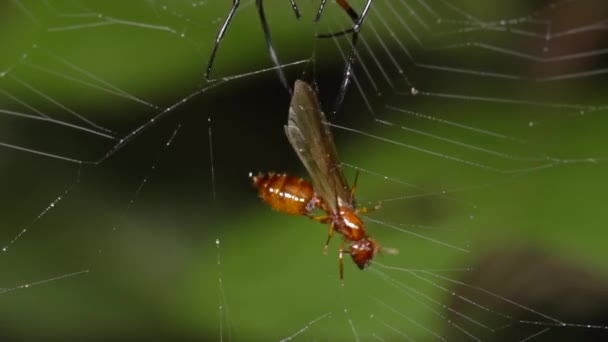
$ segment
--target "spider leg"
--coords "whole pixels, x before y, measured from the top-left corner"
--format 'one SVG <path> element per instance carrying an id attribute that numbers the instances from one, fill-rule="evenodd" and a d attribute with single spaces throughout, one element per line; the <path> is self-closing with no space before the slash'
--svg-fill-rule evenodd
<path id="1" fill-rule="evenodd" d="M 205 75 L 206 80 L 209 80 L 210 73 L 220 44 L 222 40 L 229 25 L 230 24 L 237 9 L 240 4 L 240 0 L 233 0 L 232 6 L 224 22 L 220 28 L 216 37 L 214 46 L 209 59 Z"/>
<path id="2" fill-rule="evenodd" d="M 336 0 L 336 1 L 351 18 L 354 24 L 355 23 L 356 23 L 359 18 L 359 17 L 355 10 L 350 6 L 346 0 Z M 315 23 L 319 21 L 323 12 L 325 6 L 327 2 L 327 0 L 321 0 L 320 5 L 314 20 Z"/>
<path id="3" fill-rule="evenodd" d="M 359 16 L 354 10 L 348 3 L 346 0 L 336 0 L 337 3 L 343 8 L 346 13 L 350 16 L 354 23 L 356 23 L 360 18 Z"/>
<path id="4" fill-rule="evenodd" d="M 350 34 L 352 34 L 355 32 L 353 28 L 351 26 L 351 28 L 341 31 L 333 33 L 329 33 L 319 34 L 315 37 L 319 38 L 333 38 L 342 36 Z"/>
<path id="5" fill-rule="evenodd" d="M 292 91 L 289 85 L 286 77 L 278 59 L 278 57 L 272 43 L 271 33 L 265 16 L 263 5 L 263 0 L 256 0 L 256 4 L 264 35 L 272 62 L 276 66 L 278 75 L 281 82 L 285 88 L 292 96 Z M 299 11 L 295 5 L 295 0 L 292 0 L 291 2 L 297 18 L 299 18 Z"/>
<path id="6" fill-rule="evenodd" d="M 214 45 L 207 66 L 205 76 L 206 80 L 210 80 L 210 74 L 221 42 L 240 4 L 240 0 L 233 0 L 233 4 L 216 37 Z M 268 27 L 263 10 L 262 0 L 256 1 L 260 15 L 260 17 L 271 56 L 272 61 L 278 69 L 279 76 L 282 82 L 287 89 L 291 89 L 287 86 L 287 82 L 286 80 L 271 42 L 271 39 Z M 291 6 L 297 19 L 301 18 L 301 13 L 295 0 L 290 0 Z"/>
<path id="7" fill-rule="evenodd" d="M 333 38 L 348 34 L 352 34 L 351 39 L 351 47 L 346 63 L 340 88 L 334 105 L 333 114 L 335 114 L 341 105 L 343 101 L 352 76 L 353 76 L 353 66 L 356 56 L 356 46 L 358 39 L 358 35 L 364 21 L 371 7 L 373 0 L 367 0 L 364 8 L 360 15 L 350 6 L 346 0 L 335 0 L 349 16 L 353 22 L 353 26 L 346 30 L 340 32 L 327 34 L 320 34 L 316 36 L 319 38 Z M 322 0 L 315 19 L 315 22 L 319 20 L 323 11 L 326 1 L 327 0 Z"/>
<path id="8" fill-rule="evenodd" d="M 347 89 L 350 83 L 353 72 L 353 65 L 355 61 L 356 53 L 356 46 L 358 39 L 358 35 L 362 25 L 371 7 L 373 0 L 367 0 L 366 4 L 360 16 L 357 17 L 357 19 L 352 28 L 351 49 L 344 69 L 343 78 L 337 98 L 335 103 L 333 112 L 335 114 L 341 105 L 343 101 L 346 94 Z M 350 15 L 349 11 L 345 9 L 349 15 Z M 340 3 L 346 1 L 337 1 Z"/>
<path id="9" fill-rule="evenodd" d="M 321 0 L 320 5 L 314 20 L 315 23 L 319 21 L 321 17 L 321 15 L 323 11 L 326 4 L 327 0 Z"/>
<path id="10" fill-rule="evenodd" d="M 293 10 L 297 20 L 298 19 L 301 17 L 301 12 L 300 12 L 298 7 L 295 1 L 296 0 L 290 0 L 291 5 Z"/>

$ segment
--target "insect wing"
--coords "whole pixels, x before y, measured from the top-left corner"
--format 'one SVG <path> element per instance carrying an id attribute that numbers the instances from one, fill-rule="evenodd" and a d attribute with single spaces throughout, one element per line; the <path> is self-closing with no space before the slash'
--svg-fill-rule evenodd
<path id="1" fill-rule="evenodd" d="M 314 189 L 318 196 L 324 199 L 334 212 L 339 209 L 335 205 L 353 207 L 353 202 L 350 196 L 350 189 L 341 169 L 332 135 L 324 114 L 321 109 L 314 90 L 305 82 L 297 80 L 294 87 L 294 91 L 289 110 L 288 123 L 285 127 L 287 137 L 312 179 Z"/>

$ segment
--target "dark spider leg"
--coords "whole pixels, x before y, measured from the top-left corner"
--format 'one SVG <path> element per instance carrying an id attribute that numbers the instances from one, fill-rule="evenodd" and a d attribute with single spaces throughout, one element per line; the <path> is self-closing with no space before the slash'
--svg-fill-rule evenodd
<path id="1" fill-rule="evenodd" d="M 290 0 L 291 5 L 293 10 L 297 20 L 298 19 L 301 17 L 301 12 L 300 12 L 298 7 L 295 1 L 296 0 Z"/>
<path id="2" fill-rule="evenodd" d="M 205 75 L 205 79 L 209 80 L 210 73 L 218 50 L 220 43 L 223 39 L 225 33 L 237 9 L 240 4 L 240 0 L 233 0 L 233 4 L 216 37 L 214 46 L 209 59 Z"/>
<path id="3" fill-rule="evenodd" d="M 205 75 L 205 79 L 209 81 L 210 74 L 213 66 L 214 61 L 216 57 L 219 46 L 236 12 L 236 11 L 240 4 L 240 0 L 233 0 L 233 4 L 216 37 L 213 49 L 210 56 L 207 66 Z M 301 14 L 295 0 L 290 0 L 291 5 L 295 15 L 298 20 L 301 16 Z"/>
<path id="4" fill-rule="evenodd" d="M 337 0 L 335 1 L 339 4 L 355 23 L 360 19 L 359 15 L 355 12 L 353 8 L 350 6 L 346 0 Z"/>
<path id="5" fill-rule="evenodd" d="M 349 83 L 350 83 L 353 70 L 353 65 L 355 61 L 355 54 L 356 44 L 358 39 L 358 35 L 362 24 L 366 17 L 372 4 L 373 0 L 368 0 L 361 14 L 358 18 L 352 29 L 353 31 L 351 41 L 352 41 L 351 45 L 352 47 L 348 57 L 343 75 L 343 79 L 340 88 L 334 107 L 333 113 L 335 114 L 341 105 L 344 99 Z"/>
<path id="6" fill-rule="evenodd" d="M 360 16 L 358 15 L 354 9 L 350 6 L 346 0 L 336 0 L 336 1 L 350 17 L 353 22 L 353 27 L 340 32 L 329 34 L 321 34 L 316 36 L 319 38 L 333 38 L 352 33 L 351 50 L 349 54 L 343 75 L 343 79 L 340 88 L 334 107 L 333 113 L 336 113 L 344 99 L 352 74 L 352 67 L 355 61 L 355 50 L 359 32 L 363 22 L 371 7 L 373 0 L 368 0 Z M 315 22 L 319 20 L 327 0 L 322 0 L 316 16 Z"/>
<path id="7" fill-rule="evenodd" d="M 350 17 L 352 21 L 354 26 L 346 30 L 334 33 L 322 34 L 317 35 L 317 38 L 331 38 L 353 33 L 355 32 L 355 27 L 359 21 L 360 17 L 352 7 L 344 0 L 336 0 L 336 1 Z M 314 22 L 316 22 L 319 20 L 327 0 L 322 0 Z"/>
<path id="8" fill-rule="evenodd" d="M 327 38 L 331 38 L 338 37 L 350 34 L 352 34 L 355 32 L 353 28 L 351 28 L 338 32 L 334 33 L 320 34 L 319 34 L 315 37 L 324 39 Z"/>
<path id="9" fill-rule="evenodd" d="M 264 35 L 270 55 L 271 59 L 273 63 L 277 68 L 277 72 L 280 80 L 283 85 L 288 91 L 292 96 L 292 91 L 289 85 L 286 77 L 281 67 L 275 50 L 272 44 L 271 33 L 267 22 L 265 16 L 263 6 L 263 0 L 256 0 L 256 4 L 264 33 Z M 296 6 L 294 9 L 297 18 L 299 14 L 299 11 Z M 295 4 L 295 1 L 292 1 L 292 8 Z"/>
<path id="10" fill-rule="evenodd" d="M 320 5 L 314 20 L 315 23 L 319 21 L 321 17 L 321 15 L 323 11 L 326 4 L 327 0 L 321 0 Z"/>
<path id="11" fill-rule="evenodd" d="M 336 1 L 352 19 L 353 23 L 356 23 L 359 18 L 359 17 L 355 10 L 350 6 L 346 0 L 336 0 Z M 323 11 L 326 4 L 327 0 L 321 0 L 320 5 L 314 20 L 315 23 L 319 21 L 321 17 Z M 344 34 L 345 30 L 341 33 Z M 324 35 L 323 35 L 324 38 L 326 36 Z M 322 37 L 323 36 L 318 36 L 318 37 Z"/>

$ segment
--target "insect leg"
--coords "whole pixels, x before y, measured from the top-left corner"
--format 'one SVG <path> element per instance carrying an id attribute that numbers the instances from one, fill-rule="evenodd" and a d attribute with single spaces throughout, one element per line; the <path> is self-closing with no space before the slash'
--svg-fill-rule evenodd
<path id="1" fill-rule="evenodd" d="M 356 191 L 359 174 L 359 169 L 357 169 L 355 175 L 355 176 L 352 187 L 351 188 L 351 192 L 350 194 L 351 200 L 354 198 Z"/>
<path id="2" fill-rule="evenodd" d="M 339 272 L 341 285 L 344 286 L 344 266 L 343 257 L 344 253 L 350 253 L 350 250 L 344 250 L 344 240 L 343 240 L 340 245 L 339 254 Z"/>
<path id="3" fill-rule="evenodd" d="M 329 229 L 328 236 L 326 243 L 324 247 L 324 254 L 327 255 L 328 245 L 334 233 L 335 229 L 335 224 L 333 221 L 330 225 Z"/>
<path id="4" fill-rule="evenodd" d="M 356 213 L 367 214 L 372 212 L 381 208 L 381 201 L 377 202 L 375 206 L 370 208 L 366 207 L 359 207 L 356 209 Z"/>
<path id="5" fill-rule="evenodd" d="M 240 4 L 240 0 L 233 0 L 232 6 L 224 22 L 220 28 L 216 37 L 214 46 L 209 59 L 205 75 L 206 80 L 209 80 L 210 74 L 216 55 L 217 51 L 227 29 L 232 20 L 233 17 L 237 9 Z"/>
<path id="6" fill-rule="evenodd" d="M 370 213 L 381 208 L 381 202 L 378 202 L 375 206 L 370 208 L 366 207 L 358 207 L 355 212 L 359 214 L 359 213 L 366 214 Z M 354 199 L 357 187 L 359 174 L 360 174 L 359 169 L 357 169 L 351 190 L 350 195 L 351 203 L 355 203 Z"/>
<path id="7" fill-rule="evenodd" d="M 344 275 L 344 270 L 343 259 L 343 255 L 344 249 L 343 251 L 344 241 L 342 241 L 340 246 L 339 253 L 339 274 L 342 287 L 343 285 L 344 287 L 344 281 L 343 283 Z"/>
<path id="8" fill-rule="evenodd" d="M 318 221 L 323 224 L 329 223 L 331 221 L 331 217 L 327 215 L 322 215 L 312 216 L 306 215 L 311 219 L 317 221 Z"/>

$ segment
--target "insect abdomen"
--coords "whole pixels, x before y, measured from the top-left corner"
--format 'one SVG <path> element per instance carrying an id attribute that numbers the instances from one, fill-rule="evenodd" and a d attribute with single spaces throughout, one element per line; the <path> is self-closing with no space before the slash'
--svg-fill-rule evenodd
<path id="1" fill-rule="evenodd" d="M 284 174 L 278 174 L 270 173 L 268 174 L 260 174 L 252 177 L 254 185 L 257 187 L 260 197 L 274 209 L 281 212 L 292 215 L 307 215 L 314 207 L 313 202 L 315 194 L 311 184 L 302 178 L 291 176 Z"/>

